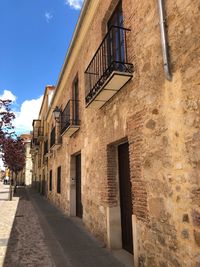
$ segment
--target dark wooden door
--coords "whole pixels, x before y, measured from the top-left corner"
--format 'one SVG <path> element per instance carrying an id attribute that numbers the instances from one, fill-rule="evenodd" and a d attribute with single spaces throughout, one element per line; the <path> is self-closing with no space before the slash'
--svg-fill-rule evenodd
<path id="1" fill-rule="evenodd" d="M 82 209 L 81 192 L 81 154 L 80 154 L 76 156 L 76 216 L 82 218 L 83 209 Z"/>
<path id="2" fill-rule="evenodd" d="M 121 217 L 122 239 L 122 245 L 123 249 L 127 250 L 128 252 L 133 253 L 133 247 L 132 226 L 132 198 L 131 187 L 130 176 L 129 155 L 129 147 L 128 143 L 127 143 L 120 145 L 118 148 L 118 153 L 119 173 L 120 195 Z"/>
<path id="3" fill-rule="evenodd" d="M 45 196 L 46 196 L 46 184 L 44 172 L 43 170 L 43 174 L 42 185 L 42 195 Z"/>

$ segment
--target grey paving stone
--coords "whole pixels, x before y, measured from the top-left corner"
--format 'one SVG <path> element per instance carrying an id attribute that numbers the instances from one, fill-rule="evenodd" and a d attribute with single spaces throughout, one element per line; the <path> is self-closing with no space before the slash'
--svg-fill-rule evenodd
<path id="1" fill-rule="evenodd" d="M 26 189 L 23 187 L 18 188 L 13 201 L 7 201 L 7 206 L 11 212 L 7 212 L 6 209 L 2 210 L 6 200 L 1 201 L 1 211 L 2 209 L 0 224 L 0 266 L 7 267 L 67 267 L 121 267 L 123 266 L 107 249 L 103 248 L 101 243 L 88 233 L 80 220 L 66 216 L 43 197 L 31 189 Z M 5 192 L 8 188 L 1 189 L 0 192 Z M 20 199 L 17 207 L 15 199 Z M 8 196 L 8 190 L 7 193 L 1 193 Z M 8 234 L 9 232 L 10 238 L 8 239 Z"/>
<path id="2" fill-rule="evenodd" d="M 88 233 L 81 222 L 75 219 L 63 215 L 62 212 L 48 202 L 44 197 L 40 196 L 32 190 L 30 190 L 29 194 L 40 217 L 43 229 L 49 229 L 46 233 L 48 235 L 50 234 L 59 244 L 60 249 L 62 252 L 58 253 L 60 257 L 63 252 L 67 260 L 68 266 L 79 267 L 112 267 L 123 267 L 124 265 L 117 260 L 108 250 L 102 247 L 101 243 Z M 53 251 L 54 260 L 56 263 L 56 256 Z M 52 243 L 48 245 L 51 247 Z"/>

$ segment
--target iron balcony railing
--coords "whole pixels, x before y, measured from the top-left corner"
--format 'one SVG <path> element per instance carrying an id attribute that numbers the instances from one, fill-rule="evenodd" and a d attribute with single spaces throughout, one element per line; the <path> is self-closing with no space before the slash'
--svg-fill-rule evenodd
<path id="1" fill-rule="evenodd" d="M 127 34 L 131 30 L 125 28 L 116 26 L 112 26 L 107 33 L 96 52 L 87 68 L 85 72 L 86 88 L 86 105 L 92 99 L 94 95 L 96 95 L 112 72 L 115 71 L 121 72 L 132 73 L 133 71 L 133 64 L 129 63 L 128 62 L 127 39 Z"/>
<path id="2" fill-rule="evenodd" d="M 43 137 L 44 133 L 44 127 L 41 126 L 41 120 L 33 120 L 33 134 L 34 138 Z"/>
<path id="3" fill-rule="evenodd" d="M 56 129 L 54 126 L 51 131 L 50 138 L 50 146 L 51 148 L 54 144 L 55 146 L 56 138 Z"/>
<path id="4" fill-rule="evenodd" d="M 44 135 L 44 127 L 39 127 L 38 130 L 38 135 L 39 137 L 43 137 Z"/>
<path id="5" fill-rule="evenodd" d="M 60 145 L 62 140 L 61 141 L 60 128 L 60 123 L 57 124 L 57 125 L 52 128 L 50 136 L 50 148 L 52 148 L 52 146 L 56 145 Z"/>
<path id="6" fill-rule="evenodd" d="M 80 125 L 79 114 L 79 101 L 77 100 L 69 100 L 67 104 L 61 114 L 61 134 L 68 128 L 71 126 L 78 126 Z"/>

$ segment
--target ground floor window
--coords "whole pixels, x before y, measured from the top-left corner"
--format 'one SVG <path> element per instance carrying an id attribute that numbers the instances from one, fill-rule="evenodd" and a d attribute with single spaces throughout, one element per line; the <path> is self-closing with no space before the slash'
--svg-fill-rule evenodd
<path id="1" fill-rule="evenodd" d="M 60 165 L 57 169 L 57 193 L 61 193 L 61 167 Z"/>
<path id="2" fill-rule="evenodd" d="M 52 170 L 50 170 L 49 179 L 49 191 L 52 191 Z"/>

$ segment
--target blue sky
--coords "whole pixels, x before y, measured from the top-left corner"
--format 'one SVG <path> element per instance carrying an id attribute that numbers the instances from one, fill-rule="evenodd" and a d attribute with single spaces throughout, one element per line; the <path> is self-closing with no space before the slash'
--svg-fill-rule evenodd
<path id="1" fill-rule="evenodd" d="M 33 109 L 31 113 L 37 113 L 36 106 L 41 100 L 41 97 L 47 84 L 56 84 L 72 36 L 80 11 L 82 0 L 0 0 L 0 9 L 1 13 L 0 20 L 0 38 L 1 42 L 0 47 L 0 97 L 5 97 L 9 96 L 14 102 L 14 106 L 18 119 L 17 127 L 19 132 L 27 131 L 31 122 L 32 118 L 30 118 L 30 123 L 23 124 L 22 120 L 28 119 L 26 114 L 21 114 L 29 108 Z"/>

